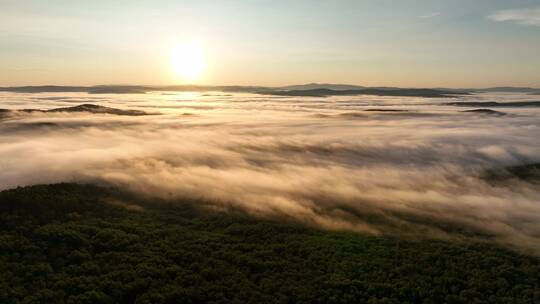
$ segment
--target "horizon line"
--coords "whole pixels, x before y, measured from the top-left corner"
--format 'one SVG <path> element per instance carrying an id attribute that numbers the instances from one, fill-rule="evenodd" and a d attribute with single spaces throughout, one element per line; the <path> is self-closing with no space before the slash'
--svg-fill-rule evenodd
<path id="1" fill-rule="evenodd" d="M 404 86 L 382 85 L 369 86 L 357 84 L 343 83 L 315 82 L 309 82 L 307 83 L 297 83 L 281 85 L 274 85 L 270 86 L 266 85 L 244 84 L 229 84 L 225 85 L 215 84 L 104 84 L 80 85 L 72 84 L 68 85 L 58 84 L 43 84 L 21 85 L 0 85 L 1 89 L 10 88 L 37 87 L 82 87 L 86 88 L 99 87 L 168 87 L 235 87 L 258 88 L 281 88 L 293 86 L 322 85 L 335 86 L 345 86 L 369 88 L 389 88 L 412 89 L 481 89 L 503 88 L 528 89 L 540 90 L 540 85 L 536 86 L 503 85 L 499 85 L 476 87 L 437 86 Z"/>

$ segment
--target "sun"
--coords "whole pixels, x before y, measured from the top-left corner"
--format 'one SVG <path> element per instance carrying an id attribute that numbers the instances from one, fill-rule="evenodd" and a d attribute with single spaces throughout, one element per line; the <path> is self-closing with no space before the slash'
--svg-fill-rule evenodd
<path id="1" fill-rule="evenodd" d="M 203 49 L 200 45 L 192 43 L 187 44 L 180 44 L 174 47 L 171 53 L 171 66 L 176 76 L 185 81 L 195 81 L 199 79 L 203 73 L 206 65 L 205 55 Z"/>

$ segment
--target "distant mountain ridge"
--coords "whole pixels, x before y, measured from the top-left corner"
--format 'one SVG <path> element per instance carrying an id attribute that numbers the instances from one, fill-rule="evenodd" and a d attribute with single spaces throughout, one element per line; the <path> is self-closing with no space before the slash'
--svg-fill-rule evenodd
<path id="1" fill-rule="evenodd" d="M 366 88 L 363 86 L 344 84 L 339 84 L 319 83 L 308 83 L 310 84 L 292 85 L 280 87 L 277 89 L 282 90 L 311 90 L 320 89 L 341 90 L 353 90 L 362 89 Z"/>
<path id="2" fill-rule="evenodd" d="M 85 86 L 66 86 L 44 85 L 42 86 L 26 86 L 0 87 L 0 91 L 22 93 L 42 93 L 65 92 L 79 92 L 93 94 L 143 94 L 147 92 L 158 91 L 212 91 L 235 92 L 255 92 L 259 90 L 269 89 L 265 87 L 235 86 L 215 86 L 193 85 L 182 85 L 160 86 L 132 85 L 107 85 Z"/>
<path id="3" fill-rule="evenodd" d="M 376 95 L 401 96 L 416 96 L 416 94 L 408 95 L 412 92 L 421 92 L 421 90 L 435 92 L 443 91 L 447 94 L 454 94 L 492 92 L 524 93 L 536 95 L 540 93 L 540 89 L 536 88 L 522 87 L 502 87 L 458 89 L 452 88 L 411 88 L 389 87 L 369 87 L 357 85 L 324 83 L 310 83 L 306 84 L 294 85 L 276 87 L 252 86 L 236 86 L 232 85 L 226 86 L 196 85 L 166 85 L 162 86 L 142 85 L 107 85 L 85 86 L 63 86 L 53 85 L 0 87 L 0 91 L 24 93 L 44 93 L 67 92 L 76 92 L 94 94 L 143 94 L 147 92 L 159 91 L 197 91 L 201 92 L 214 91 L 246 93 L 258 93 L 279 92 L 275 95 L 286 94 L 280 92 L 300 92 L 298 93 L 289 93 L 293 96 L 301 96 L 302 92 L 311 94 L 309 96 L 352 95 L 353 91 L 362 91 L 369 92 L 369 90 Z M 321 93 L 327 90 L 327 93 Z"/>
<path id="4" fill-rule="evenodd" d="M 540 89 L 527 87 L 490 87 L 492 88 L 479 89 L 479 91 L 486 92 L 498 92 L 517 93 L 540 93 Z"/>
<path id="5" fill-rule="evenodd" d="M 257 92 L 261 94 L 284 96 L 322 97 L 335 96 L 358 95 L 394 96 L 413 97 L 451 97 L 455 95 L 463 95 L 470 94 L 467 92 L 447 91 L 430 89 L 384 89 L 369 88 L 350 90 L 336 90 L 321 88 L 320 89 L 298 90 L 272 90 Z"/>

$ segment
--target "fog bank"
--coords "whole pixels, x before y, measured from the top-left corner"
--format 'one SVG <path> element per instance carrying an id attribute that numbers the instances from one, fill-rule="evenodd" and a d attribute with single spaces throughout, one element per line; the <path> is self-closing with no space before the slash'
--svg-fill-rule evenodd
<path id="1" fill-rule="evenodd" d="M 448 99 L 359 96 L 319 98 L 301 97 L 273 97 L 244 94 L 200 94 L 196 93 L 94 96 L 83 93 L 16 94 L 0 93 L 0 104 L 7 109 L 51 109 L 87 103 L 126 110 L 144 111 L 155 115 L 133 116 L 83 112 L 36 112 L 8 111 L 0 113 L 0 189 L 33 184 L 69 181 L 110 183 L 149 195 L 165 198 L 195 198 L 242 208 L 257 216 L 279 216 L 330 229 L 342 229 L 377 235 L 402 235 L 414 237 L 455 238 L 467 237 L 492 241 L 540 254 L 540 189 L 537 182 L 514 179 L 494 183 L 481 178 L 486 169 L 540 162 L 540 108 L 507 107 L 498 110 L 506 115 L 490 115 L 488 111 L 464 112 L 464 106 L 448 105 Z M 523 102 L 534 96 L 482 94 L 455 98 L 451 102 Z"/>

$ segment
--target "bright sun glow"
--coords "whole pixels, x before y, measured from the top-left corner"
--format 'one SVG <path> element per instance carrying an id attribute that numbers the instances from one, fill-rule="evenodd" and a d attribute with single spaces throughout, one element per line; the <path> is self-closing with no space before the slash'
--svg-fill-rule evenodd
<path id="1" fill-rule="evenodd" d="M 180 78 L 185 81 L 194 81 L 200 78 L 205 68 L 206 64 L 205 56 L 203 49 L 199 45 L 195 44 L 182 44 L 175 47 L 172 52 L 171 61 L 172 68 L 176 75 Z"/>

